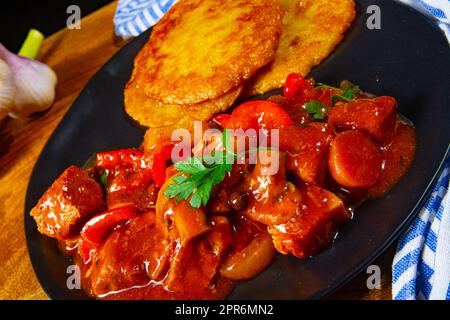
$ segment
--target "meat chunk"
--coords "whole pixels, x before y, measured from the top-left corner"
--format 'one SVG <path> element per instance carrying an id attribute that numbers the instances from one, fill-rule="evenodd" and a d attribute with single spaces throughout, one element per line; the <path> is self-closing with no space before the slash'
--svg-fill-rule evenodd
<path id="1" fill-rule="evenodd" d="M 137 216 L 127 225 L 114 231 L 106 241 L 96 257 L 88 275 L 84 280 L 83 284 L 90 294 L 98 298 L 115 299 L 198 299 L 218 295 L 222 298 L 221 287 L 225 286 L 225 293 L 231 285 L 217 277 L 220 264 L 232 241 L 232 232 L 231 225 L 225 217 L 215 217 L 211 222 L 211 230 L 202 236 L 181 245 L 179 239 L 168 238 L 163 226 L 158 223 L 154 212 L 147 212 Z"/>
<path id="2" fill-rule="evenodd" d="M 164 230 L 155 222 L 155 212 L 149 212 L 139 215 L 133 219 L 126 228 L 118 229 L 112 233 L 101 248 L 92 265 L 89 277 L 85 281 L 85 286 L 93 296 L 99 296 L 141 285 L 145 285 L 151 280 L 159 280 L 160 275 L 167 270 L 171 252 Z"/>
<path id="3" fill-rule="evenodd" d="M 284 224 L 269 226 L 269 232 L 272 236 L 275 247 L 281 254 L 292 254 L 299 258 L 303 259 L 317 254 L 331 243 L 335 236 L 339 226 L 350 218 L 350 214 L 346 209 L 342 200 L 332 193 L 326 190 L 315 186 L 311 186 L 302 190 L 303 196 L 303 207 L 300 213 Z"/>
<path id="4" fill-rule="evenodd" d="M 396 101 L 394 98 L 386 96 L 374 98 L 358 99 L 349 103 L 338 105 L 332 108 L 328 120 L 329 124 L 338 128 L 347 130 L 350 129 L 357 129 L 364 132 L 379 141 L 385 141 L 391 139 L 395 133 L 396 117 Z"/>
<path id="5" fill-rule="evenodd" d="M 334 130 L 325 124 L 319 123 L 314 123 L 307 127 L 289 128 L 286 139 L 290 144 L 290 151 L 286 161 L 287 170 L 295 174 L 298 178 L 307 183 L 320 185 L 325 176 L 326 162 L 330 143 L 333 139 L 335 135 Z"/>
<path id="6" fill-rule="evenodd" d="M 221 262 L 232 242 L 232 228 L 226 217 L 217 216 L 213 218 L 211 229 L 207 234 L 177 248 L 176 252 L 172 257 L 170 269 L 164 281 L 165 286 L 171 291 L 195 294 L 195 292 L 206 292 L 214 288 L 214 279 L 218 273 Z"/>
<path id="7" fill-rule="evenodd" d="M 297 124 L 306 124 L 314 121 L 311 115 L 302 107 L 304 103 L 298 103 L 291 99 L 285 97 L 281 95 L 275 95 L 268 98 L 268 101 L 272 101 L 278 105 L 287 112 L 292 121 Z"/>
<path id="8" fill-rule="evenodd" d="M 41 198 L 36 206 L 32 209 L 30 213 L 34 218 L 37 224 L 39 232 L 53 238 L 62 239 L 66 238 L 78 230 L 82 225 L 86 221 L 96 213 L 103 207 L 103 193 L 101 187 L 83 170 L 75 166 L 71 166 L 63 172 L 60 176 L 45 193 Z"/>

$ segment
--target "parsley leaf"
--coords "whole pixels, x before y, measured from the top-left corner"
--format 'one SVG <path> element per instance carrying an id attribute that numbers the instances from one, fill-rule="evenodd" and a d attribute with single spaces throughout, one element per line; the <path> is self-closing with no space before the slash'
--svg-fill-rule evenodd
<path id="1" fill-rule="evenodd" d="M 197 158 L 191 158 L 187 160 L 189 161 L 184 162 L 180 162 L 175 164 L 175 169 L 180 172 L 187 174 L 194 174 L 200 171 L 205 170 L 206 170 L 206 168 L 201 161 Z"/>
<path id="2" fill-rule="evenodd" d="M 208 202 L 214 185 L 221 183 L 225 177 L 226 172 L 230 172 L 232 168 L 232 164 L 223 163 L 207 165 L 203 164 L 200 159 L 191 157 L 186 161 L 175 164 L 175 169 L 184 175 L 176 176 L 172 178 L 173 184 L 169 185 L 163 194 L 170 198 L 176 198 L 177 201 L 188 200 L 190 197 L 190 205 L 194 208 L 199 208 L 203 203 L 204 207 Z M 191 175 L 189 177 L 185 175 Z"/>
<path id="3" fill-rule="evenodd" d="M 354 98 L 356 94 L 360 92 L 360 90 L 358 86 L 354 86 L 354 87 L 344 90 L 343 94 L 338 94 L 332 95 L 332 103 L 333 105 L 338 101 L 336 100 L 341 100 L 348 101 Z"/>
<path id="4" fill-rule="evenodd" d="M 334 106 L 338 100 L 348 101 L 355 98 L 356 94 L 360 93 L 360 88 L 348 81 L 341 81 L 340 88 L 339 88 L 328 85 L 319 82 L 316 88 L 326 88 L 331 89 L 338 92 L 343 92 L 338 94 L 333 94 L 331 97 L 331 106 Z M 304 105 L 307 112 L 311 114 L 314 120 L 323 120 L 326 116 L 326 111 L 329 107 L 325 104 L 316 100 L 312 100 Z"/>
<path id="5" fill-rule="evenodd" d="M 333 106 L 338 100 L 341 100 L 348 101 L 354 98 L 360 91 L 360 90 L 359 86 L 355 85 L 348 81 L 345 80 L 340 83 L 340 88 L 334 87 L 326 84 L 320 83 L 318 84 L 317 88 L 327 88 L 342 92 L 342 94 L 336 94 L 332 95 L 331 101 Z"/>
<path id="6" fill-rule="evenodd" d="M 177 202 L 190 199 L 189 204 L 194 208 L 200 208 L 201 205 L 206 206 L 211 196 L 212 190 L 214 186 L 220 184 L 225 178 L 227 172 L 231 172 L 234 161 L 239 157 L 252 152 L 257 152 L 263 149 L 269 150 L 271 148 L 258 148 L 246 151 L 240 154 L 236 154 L 232 152 L 231 142 L 229 130 L 225 129 L 222 136 L 222 143 L 224 150 L 220 151 L 215 150 L 212 155 L 204 155 L 202 161 L 198 158 L 192 157 L 183 162 L 176 163 L 174 168 L 183 175 L 178 175 L 171 178 L 174 183 L 168 186 L 163 194 L 170 198 L 176 198 Z"/>
<path id="7" fill-rule="evenodd" d="M 320 102 L 315 100 L 312 100 L 304 105 L 307 112 L 311 114 L 315 120 L 321 120 L 325 118 L 326 114 L 326 110 L 328 106 Z"/>

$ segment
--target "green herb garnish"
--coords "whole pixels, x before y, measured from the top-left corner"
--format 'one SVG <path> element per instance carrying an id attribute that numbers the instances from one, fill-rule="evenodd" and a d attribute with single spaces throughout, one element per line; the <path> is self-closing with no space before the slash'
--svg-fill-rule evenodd
<path id="1" fill-rule="evenodd" d="M 342 81 L 339 88 L 331 86 L 326 84 L 320 83 L 315 88 L 326 88 L 331 89 L 343 92 L 340 94 L 333 94 L 331 98 L 331 105 L 333 106 L 340 100 L 348 101 L 355 98 L 356 94 L 360 92 L 360 88 L 358 86 L 354 85 L 348 81 Z M 322 120 L 326 117 L 326 112 L 329 107 L 325 104 L 316 100 L 312 100 L 304 105 L 307 112 L 311 114 L 314 120 Z"/>
<path id="2" fill-rule="evenodd" d="M 307 112 L 313 116 L 313 119 L 318 120 L 323 120 L 326 114 L 326 109 L 328 109 L 328 106 L 320 102 L 315 100 L 312 100 L 304 105 Z"/>
<path id="3" fill-rule="evenodd" d="M 231 172 L 233 164 L 241 155 L 247 154 L 270 148 L 259 148 L 246 151 L 242 154 L 237 155 L 229 151 L 233 149 L 229 146 L 229 131 L 225 129 L 222 135 L 222 143 L 224 147 L 224 151 L 217 152 L 210 155 L 203 156 L 203 161 L 194 157 L 190 157 L 185 161 L 176 163 L 174 166 L 176 170 L 183 174 L 172 178 L 173 184 L 170 184 L 163 194 L 170 198 L 176 198 L 177 202 L 190 199 L 189 203 L 191 207 L 198 208 L 202 205 L 206 206 L 210 198 L 214 186 L 220 184 L 225 178 L 227 172 Z M 219 156 L 221 161 L 219 162 L 216 161 Z"/>
<path id="4" fill-rule="evenodd" d="M 348 81 L 344 80 L 345 81 L 342 81 L 339 88 L 334 87 L 326 84 L 320 83 L 318 84 L 317 88 L 327 88 L 344 92 L 341 94 L 336 94 L 332 95 L 331 100 L 333 106 L 338 100 L 341 100 L 348 101 L 354 98 L 360 91 L 360 90 L 359 86 L 357 86 Z"/>
<path id="5" fill-rule="evenodd" d="M 176 198 L 177 201 L 186 200 L 191 197 L 189 204 L 194 208 L 199 208 L 202 204 L 205 206 L 209 200 L 213 186 L 218 184 L 224 180 L 226 172 L 230 172 L 232 168 L 232 164 L 222 163 L 208 164 L 204 163 L 198 158 L 191 157 L 186 162 L 180 162 L 175 164 L 175 169 L 184 175 L 177 176 L 172 179 L 174 184 L 169 185 L 164 194 L 170 198 Z"/>

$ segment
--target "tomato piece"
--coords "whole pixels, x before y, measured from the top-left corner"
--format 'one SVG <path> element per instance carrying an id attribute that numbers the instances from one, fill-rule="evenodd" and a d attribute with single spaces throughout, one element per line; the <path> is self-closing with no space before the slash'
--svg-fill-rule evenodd
<path id="1" fill-rule="evenodd" d="M 366 189 L 372 187 L 377 181 L 381 174 L 382 162 L 382 157 L 380 152 L 373 142 L 364 134 L 356 130 L 351 130 L 338 134 L 331 145 L 328 164 L 330 172 L 334 179 L 341 185 L 345 187 L 357 189 Z"/>
<path id="2" fill-rule="evenodd" d="M 172 144 L 161 146 L 156 148 L 153 154 L 153 162 L 151 167 L 153 178 L 157 187 L 160 188 L 163 186 L 166 180 L 167 161 L 171 160 L 171 155 L 174 145 Z"/>
<path id="3" fill-rule="evenodd" d="M 226 127 L 226 126 L 231 119 L 231 114 L 220 114 L 213 117 L 212 121 L 218 125 L 222 127 Z"/>
<path id="4" fill-rule="evenodd" d="M 128 220 L 132 218 L 136 215 L 137 208 L 133 205 L 112 209 L 94 217 L 86 223 L 82 229 L 81 233 L 81 237 L 94 245 L 99 246 L 105 239 L 109 233 L 111 231 L 119 224 Z"/>
<path id="5" fill-rule="evenodd" d="M 285 97 L 289 98 L 294 99 L 299 96 L 302 95 L 303 91 L 307 85 L 305 79 L 300 74 L 296 73 L 292 73 L 287 76 L 287 77 L 283 92 Z"/>
<path id="6" fill-rule="evenodd" d="M 314 82 L 312 81 L 305 80 L 301 74 L 295 73 L 291 73 L 287 77 L 283 92 L 284 92 L 284 96 L 290 99 L 297 101 L 305 102 L 309 101 L 313 99 L 315 95 Z"/>
<path id="7" fill-rule="evenodd" d="M 287 112 L 275 103 L 270 101 L 262 100 L 254 100 L 242 104 L 233 111 L 231 115 L 227 115 L 221 114 L 213 118 L 213 122 L 214 122 L 227 129 L 242 129 L 246 130 L 251 128 L 254 129 L 277 129 L 287 127 L 292 125 L 292 121 Z"/>

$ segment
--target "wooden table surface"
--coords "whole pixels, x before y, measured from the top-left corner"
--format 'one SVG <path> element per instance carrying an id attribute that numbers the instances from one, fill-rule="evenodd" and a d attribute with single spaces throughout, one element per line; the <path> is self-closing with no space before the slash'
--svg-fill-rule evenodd
<path id="1" fill-rule="evenodd" d="M 34 163 L 49 137 L 79 93 L 94 74 L 124 43 L 114 36 L 113 15 L 117 4 L 113 2 L 81 20 L 81 30 L 62 30 L 45 39 L 43 46 L 38 59 L 48 64 L 57 73 L 59 81 L 55 103 L 49 111 L 26 120 L 17 120 L 7 119 L 0 123 L 0 299 L 47 299 L 34 274 L 28 255 L 25 240 L 23 223 L 25 194 L 28 182 Z M 366 284 L 368 275 L 364 272 L 331 296 L 330 299 L 391 299 L 391 264 L 395 247 L 391 247 L 375 262 L 382 270 L 382 289 L 368 290 Z"/>

